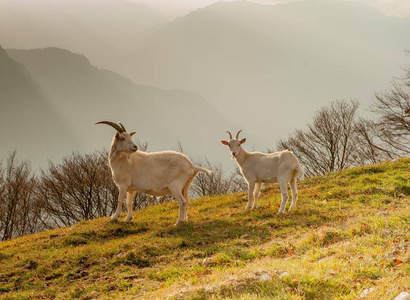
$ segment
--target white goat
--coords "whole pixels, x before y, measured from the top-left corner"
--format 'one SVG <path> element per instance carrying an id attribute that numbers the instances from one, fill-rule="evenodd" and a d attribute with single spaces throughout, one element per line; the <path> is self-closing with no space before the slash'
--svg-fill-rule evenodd
<path id="1" fill-rule="evenodd" d="M 129 221 L 133 220 L 132 207 L 133 198 L 137 192 L 142 192 L 150 195 L 157 196 L 171 195 L 179 202 L 179 217 L 176 225 L 187 220 L 187 213 L 189 204 L 188 191 L 192 181 L 198 172 L 205 172 L 209 174 L 212 172 L 205 169 L 194 165 L 185 155 L 172 151 L 168 151 L 148 153 L 139 151 L 137 145 L 130 139 L 135 132 L 128 133 L 121 123 L 117 124 L 109 121 L 102 121 L 95 124 L 106 124 L 111 126 L 118 131 L 113 138 L 109 155 L 109 161 L 114 182 L 119 187 L 118 205 L 117 209 L 111 220 L 117 220 L 121 213 L 123 200 L 127 196 L 126 202 L 128 213 L 125 221 Z"/>
<path id="2" fill-rule="evenodd" d="M 246 142 L 246 138 L 239 140 L 239 134 L 242 130 L 237 133 L 236 138 L 232 138 L 232 134 L 227 130 L 230 137 L 229 141 L 221 140 L 222 144 L 229 146 L 232 157 L 238 164 L 242 174 L 248 183 L 248 203 L 245 209 L 257 208 L 260 189 L 262 183 L 273 183 L 278 182 L 280 187 L 282 198 L 281 205 L 278 214 L 283 213 L 288 199 L 287 185 L 289 182 L 292 192 L 292 202 L 289 210 L 296 206 L 298 194 L 296 184 L 298 173 L 303 180 L 303 168 L 293 153 L 287 150 L 279 152 L 265 154 L 260 152 L 247 152 L 241 145 Z M 254 203 L 252 207 L 252 199 L 254 196 Z"/>

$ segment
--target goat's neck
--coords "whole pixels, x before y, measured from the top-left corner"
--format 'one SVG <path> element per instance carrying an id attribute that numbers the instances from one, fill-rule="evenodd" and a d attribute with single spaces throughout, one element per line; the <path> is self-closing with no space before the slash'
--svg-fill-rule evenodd
<path id="1" fill-rule="evenodd" d="M 124 152 L 119 152 L 115 147 L 111 147 L 110 153 L 109 154 L 109 158 L 110 164 L 112 168 L 119 165 L 119 164 L 123 165 L 125 164 L 126 165 L 130 163 L 130 155 Z"/>
<path id="2" fill-rule="evenodd" d="M 249 154 L 241 145 L 239 153 L 236 155 L 235 159 L 239 165 L 242 165 L 245 161 Z"/>

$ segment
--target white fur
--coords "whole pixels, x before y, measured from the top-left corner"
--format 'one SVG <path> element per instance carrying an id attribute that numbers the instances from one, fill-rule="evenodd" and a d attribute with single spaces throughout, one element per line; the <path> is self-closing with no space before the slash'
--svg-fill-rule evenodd
<path id="1" fill-rule="evenodd" d="M 179 202 L 179 217 L 176 224 L 187 221 L 187 213 L 189 204 L 188 193 L 189 188 L 192 181 L 198 172 L 205 172 L 210 174 L 212 172 L 205 169 L 194 165 L 185 155 L 172 151 L 168 151 L 148 153 L 137 150 L 137 145 L 132 141 L 131 136 L 128 132 L 121 133 L 117 132 L 112 141 L 109 157 L 109 161 L 114 182 L 119 187 L 118 206 L 116 211 L 111 220 L 117 220 L 122 211 L 122 204 L 125 197 L 127 206 L 128 214 L 125 221 L 131 221 L 133 217 L 132 208 L 132 202 L 134 195 L 138 192 L 142 192 L 150 195 L 157 196 L 172 195 Z"/>
<path id="2" fill-rule="evenodd" d="M 279 152 L 265 154 L 260 152 L 247 152 L 242 146 L 246 139 L 231 138 L 229 141 L 222 141 L 223 144 L 229 146 L 232 156 L 238 164 L 242 174 L 248 183 L 248 203 L 245 209 L 256 208 L 258 205 L 258 200 L 260 189 L 262 183 L 273 183 L 278 182 L 280 187 L 282 198 L 281 205 L 278 214 L 283 213 L 288 199 L 287 185 L 289 182 L 292 193 L 292 202 L 289 210 L 296 206 L 298 194 L 296 184 L 298 174 L 303 180 L 303 168 L 293 153 L 287 150 Z M 252 206 L 252 198 L 254 198 L 254 203 Z"/>

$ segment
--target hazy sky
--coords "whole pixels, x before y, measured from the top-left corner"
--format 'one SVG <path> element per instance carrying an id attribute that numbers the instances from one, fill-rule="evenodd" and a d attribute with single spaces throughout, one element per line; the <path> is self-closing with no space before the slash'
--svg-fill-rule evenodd
<path id="1" fill-rule="evenodd" d="M 209 5 L 210 4 L 221 0 L 128 0 L 133 2 L 142 3 L 151 7 L 169 14 L 184 14 L 192 10 Z M 410 0 L 345 0 L 348 1 L 357 1 L 362 2 L 375 7 L 387 15 L 400 16 L 398 17 L 409 16 L 410 14 Z M 273 4 L 291 2 L 296 0 L 251 0 L 249 1 L 267 4 Z M 232 0 L 224 0 L 227 1 L 234 1 Z"/>
<path id="2" fill-rule="evenodd" d="M 42 88 L 37 97 L 50 112 L 53 118 L 38 118 L 46 125 L 61 119 L 68 136 L 76 137 L 78 142 L 65 138 L 71 146 L 58 142 L 54 151 L 35 146 L 38 159 L 56 158 L 75 150 L 90 151 L 108 146 L 106 131 L 92 125 L 100 119 L 120 120 L 142 132 L 137 136 L 141 141 L 148 142 L 151 150 L 176 149 L 177 141 L 181 141 L 187 153 L 206 155 L 215 161 L 226 159 L 227 155 L 219 142 L 219 138 L 226 138 L 225 130 L 245 129 L 243 135 L 249 138 L 248 149 L 274 149 L 276 141 L 307 124 L 317 109 L 336 99 L 358 99 L 365 110 L 376 92 L 389 88 L 392 76 L 400 76 L 402 71 L 399 67 L 409 62 L 403 51 L 410 45 L 410 0 L 347 0 L 373 5 L 388 15 L 409 16 L 404 22 L 382 16 L 375 18 L 366 7 L 348 5 L 349 9 L 336 9 L 346 6 L 331 0 L 317 0 L 311 5 L 295 5 L 294 18 L 282 17 L 273 9 L 268 11 L 259 5 L 237 4 L 232 11 L 221 5 L 218 9 L 199 12 L 178 22 L 166 22 L 197 9 L 213 4 L 219 0 L 0 0 L 0 46 L 6 49 L 48 49 L 14 52 L 14 59 L 24 65 L 30 73 L 20 74 L 26 82 L 27 95 L 18 102 L 4 98 L 6 94 L 0 92 L 0 102 L 11 103 L 14 113 L 0 108 L 0 125 L 22 117 L 19 103 L 33 102 L 30 92 Z M 38 124 L 25 121 L 18 134 L 12 134 L 5 139 L 9 142 L 0 144 L 0 156 L 17 148 L 24 157 L 34 161 L 33 139 L 40 145 L 46 145 L 26 124 Z M 165 19 L 160 13 L 124 4 L 129 2 L 142 3 L 168 15 Z M 11 94 L 21 97 L 21 79 L 12 86 L 6 82 Z M 248 0 L 265 4 L 290 3 L 296 0 Z M 20 67 L 11 63 L 13 69 L 10 74 L 19 73 Z M 91 139 L 84 128 L 98 132 Z M 352 15 L 353 22 L 343 22 L 350 19 L 351 9 L 356 9 L 358 13 Z M 330 2 L 326 11 L 320 11 L 321 4 Z M 33 109 L 25 106 L 27 115 L 33 116 Z M 0 68 L 0 79 L 4 77 L 5 68 Z M 44 132 L 43 127 L 37 125 L 36 132 Z M 333 17 L 324 19 L 325 13 Z M 185 121 L 185 116 L 189 116 L 191 121 Z M 97 68 L 115 71 L 117 74 Z M 334 17 L 342 22 L 333 22 Z M 100 109 L 94 109 L 97 102 Z"/>

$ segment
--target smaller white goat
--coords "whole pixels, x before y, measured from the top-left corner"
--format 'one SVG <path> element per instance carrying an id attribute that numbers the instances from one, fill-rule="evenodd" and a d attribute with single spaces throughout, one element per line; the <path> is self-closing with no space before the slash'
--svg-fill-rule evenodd
<path id="1" fill-rule="evenodd" d="M 246 142 L 246 138 L 239 140 L 239 134 L 242 130 L 237 133 L 236 138 L 232 138 L 232 134 L 227 130 L 230 137 L 229 141 L 221 140 L 222 144 L 229 146 L 232 157 L 238 164 L 242 174 L 248 183 L 248 203 L 245 209 L 257 208 L 260 189 L 262 183 L 274 183 L 278 182 L 280 187 L 282 198 L 281 205 L 278 214 L 283 213 L 288 199 L 287 183 L 290 183 L 292 194 L 292 202 L 289 210 L 296 206 L 298 194 L 296 183 L 298 174 L 303 180 L 303 168 L 293 153 L 287 150 L 279 152 L 265 154 L 260 152 L 247 152 L 241 145 Z M 252 207 L 252 198 L 254 198 L 254 203 Z"/>
<path id="2" fill-rule="evenodd" d="M 194 178 L 198 172 L 205 172 L 211 175 L 211 171 L 194 165 L 185 155 L 172 151 L 154 152 L 150 153 L 139 151 L 137 145 L 130 139 L 135 132 L 128 133 L 123 125 L 107 121 L 102 121 L 95 124 L 104 124 L 112 126 L 117 131 L 112 140 L 109 156 L 109 161 L 114 182 L 119 187 L 118 205 L 117 209 L 111 220 L 117 220 L 121 213 L 123 200 L 127 196 L 126 202 L 128 213 L 125 221 L 129 221 L 133 220 L 132 205 L 133 198 L 137 192 L 142 192 L 150 195 L 157 196 L 171 195 L 179 202 L 179 217 L 176 225 L 187 220 L 187 213 L 189 204 L 188 193 L 189 188 Z"/>

